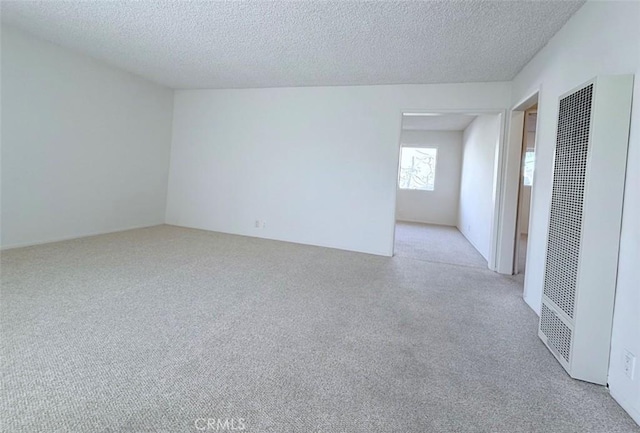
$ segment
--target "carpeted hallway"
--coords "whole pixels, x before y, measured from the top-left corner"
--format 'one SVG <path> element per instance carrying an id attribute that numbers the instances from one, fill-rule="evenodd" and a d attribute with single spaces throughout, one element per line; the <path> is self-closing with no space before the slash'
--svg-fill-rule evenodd
<path id="1" fill-rule="evenodd" d="M 521 288 L 517 283 L 483 268 L 417 261 L 398 256 L 391 258 L 166 226 L 148 228 L 2 252 L 2 427 L 6 432 L 197 432 L 197 419 L 242 419 L 246 432 L 637 432 L 638 428 L 603 388 L 570 379 L 535 335 L 537 318 L 521 299 Z"/>
<path id="2" fill-rule="evenodd" d="M 455 227 L 441 225 L 414 223 L 397 221 L 395 231 L 394 256 L 408 258 L 417 260 L 477 267 L 487 268 L 487 262 L 484 258 Z"/>

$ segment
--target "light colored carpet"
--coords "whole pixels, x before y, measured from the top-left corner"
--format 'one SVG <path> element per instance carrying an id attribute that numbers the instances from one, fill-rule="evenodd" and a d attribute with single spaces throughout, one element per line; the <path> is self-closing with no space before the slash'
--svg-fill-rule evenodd
<path id="1" fill-rule="evenodd" d="M 484 258 L 455 227 L 437 225 L 402 222 L 396 222 L 394 256 L 439 263 L 444 263 L 487 268 L 487 262 Z"/>
<path id="2" fill-rule="evenodd" d="M 247 432 L 638 432 L 638 428 L 602 387 L 571 380 L 536 336 L 536 316 L 521 300 L 521 287 L 511 280 L 484 269 L 377 256 L 165 226 L 149 228 L 7 251 L 2 254 L 2 387 L 0 404 L 3 432 L 196 432 L 196 418 L 242 419 Z"/>

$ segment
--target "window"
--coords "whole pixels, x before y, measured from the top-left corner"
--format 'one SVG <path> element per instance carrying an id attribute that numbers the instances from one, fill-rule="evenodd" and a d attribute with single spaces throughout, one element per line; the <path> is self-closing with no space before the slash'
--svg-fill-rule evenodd
<path id="1" fill-rule="evenodd" d="M 437 152 L 437 148 L 426 148 L 402 147 L 400 161 L 399 184 L 400 189 L 422 190 L 433 191 L 434 186 Z"/>
<path id="2" fill-rule="evenodd" d="M 535 150 L 527 150 L 525 154 L 524 160 L 523 173 L 523 184 L 526 186 L 532 186 L 535 164 Z"/>

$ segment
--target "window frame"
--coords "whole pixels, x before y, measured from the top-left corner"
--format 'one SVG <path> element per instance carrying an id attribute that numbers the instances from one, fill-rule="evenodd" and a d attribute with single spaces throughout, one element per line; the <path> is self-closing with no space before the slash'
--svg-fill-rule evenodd
<path id="1" fill-rule="evenodd" d="M 403 191 L 436 192 L 436 182 L 439 150 L 439 146 L 435 145 L 426 145 L 406 144 L 402 143 L 400 147 L 398 166 L 397 189 Z M 402 166 L 402 161 L 403 151 L 406 149 L 425 150 L 426 149 L 434 151 L 434 158 L 433 177 L 432 188 L 428 189 L 404 187 L 401 186 Z"/>

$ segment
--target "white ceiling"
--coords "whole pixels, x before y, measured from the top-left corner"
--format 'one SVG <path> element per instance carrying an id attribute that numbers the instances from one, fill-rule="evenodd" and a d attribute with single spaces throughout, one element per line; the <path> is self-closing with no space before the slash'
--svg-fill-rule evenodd
<path id="1" fill-rule="evenodd" d="M 458 114 L 442 114 L 438 115 L 418 116 L 403 116 L 402 123 L 402 130 L 419 130 L 442 131 L 462 131 L 477 117 L 476 115 Z"/>
<path id="2" fill-rule="evenodd" d="M 259 87 L 503 81 L 510 80 L 557 31 L 584 1 L 387 1 L 207 2 L 160 1 L 2 1 L 2 21 L 173 88 L 234 88 Z"/>

